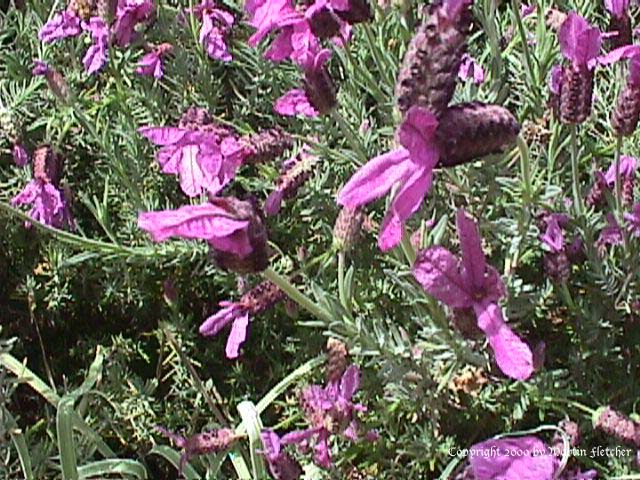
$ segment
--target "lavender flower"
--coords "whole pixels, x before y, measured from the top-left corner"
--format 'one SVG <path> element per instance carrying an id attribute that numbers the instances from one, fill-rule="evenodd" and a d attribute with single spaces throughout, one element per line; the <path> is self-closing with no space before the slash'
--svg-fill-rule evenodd
<path id="1" fill-rule="evenodd" d="M 82 33 L 81 18 L 75 13 L 69 10 L 66 10 L 57 14 L 43 26 L 39 32 L 39 39 L 46 43 L 52 43 L 58 40 L 70 37 L 78 36 Z"/>
<path id="2" fill-rule="evenodd" d="M 84 57 L 83 63 L 88 74 L 93 74 L 99 72 L 104 66 L 108 60 L 109 27 L 101 17 L 92 17 L 88 24 L 83 24 L 84 29 L 91 33 L 93 44 L 87 51 Z"/>
<path id="3" fill-rule="evenodd" d="M 623 232 L 618 222 L 613 214 L 609 213 L 606 217 L 607 221 L 607 226 L 601 231 L 598 239 L 596 245 L 600 254 L 604 256 L 607 246 L 613 246 L 623 244 Z"/>
<path id="4" fill-rule="evenodd" d="M 235 137 L 223 135 L 221 131 L 209 130 L 203 127 L 192 126 L 191 128 L 171 127 L 143 127 L 138 131 L 152 142 L 161 147 L 156 156 L 163 173 L 178 175 L 182 191 L 190 197 L 198 196 L 205 191 L 213 195 L 217 194 L 227 184 L 233 179 L 244 158 L 243 149 Z"/>
<path id="5" fill-rule="evenodd" d="M 125 47 L 132 43 L 136 38 L 137 34 L 135 30 L 138 24 L 150 21 L 154 13 L 155 7 L 153 0 L 120 0 L 118 4 L 115 23 L 113 27 L 114 36 L 117 43 L 120 47 Z"/>
<path id="6" fill-rule="evenodd" d="M 232 327 L 226 345 L 226 356 L 230 359 L 238 358 L 241 345 L 246 341 L 248 326 L 253 317 L 271 309 L 277 303 L 286 298 L 284 292 L 271 282 L 266 281 L 260 284 L 242 296 L 238 302 L 232 302 L 224 301 L 219 303 L 222 309 L 205 320 L 199 329 L 200 333 L 205 336 L 215 336 L 232 322 Z"/>
<path id="7" fill-rule="evenodd" d="M 160 426 L 156 426 L 157 430 L 176 444 L 180 448 L 184 450 L 180 458 L 179 477 L 188 462 L 194 457 L 211 453 L 218 453 L 230 448 L 239 438 L 232 429 L 224 428 L 208 432 L 199 433 L 187 438 L 182 435 L 172 432 L 165 428 Z"/>
<path id="8" fill-rule="evenodd" d="M 624 214 L 624 219 L 626 220 L 628 229 L 631 234 L 636 237 L 640 237 L 640 203 L 636 203 L 633 207 L 632 212 Z"/>
<path id="9" fill-rule="evenodd" d="M 29 161 L 29 155 L 22 143 L 18 142 L 19 143 L 14 144 L 12 151 L 14 161 L 18 166 L 23 167 L 27 165 Z"/>
<path id="10" fill-rule="evenodd" d="M 627 156 L 620 156 L 620 178 L 624 180 L 626 178 L 634 178 L 637 167 L 637 160 L 635 157 Z M 605 179 L 609 187 L 613 187 L 615 185 L 616 177 L 616 163 L 612 162 L 611 166 L 610 166 L 605 175 Z"/>
<path id="11" fill-rule="evenodd" d="M 329 442 L 332 435 L 339 434 L 354 442 L 360 438 L 360 426 L 355 413 L 366 411 L 366 406 L 359 404 L 353 403 L 353 398 L 360 385 L 360 369 L 355 365 L 351 365 L 344 373 L 339 382 L 330 382 L 324 387 L 317 385 L 311 385 L 304 390 L 302 396 L 302 404 L 307 418 L 312 425 L 309 429 L 291 432 L 280 439 L 282 444 L 295 444 L 305 451 L 309 447 L 310 440 L 314 440 L 315 461 L 318 465 L 327 469 L 332 466 L 332 461 Z M 377 440 L 377 433 L 370 432 L 364 436 L 369 440 Z"/>
<path id="12" fill-rule="evenodd" d="M 135 72 L 141 75 L 152 76 L 159 80 L 165 75 L 163 62 L 165 56 L 173 50 L 173 46 L 168 43 L 162 43 L 154 48 L 151 52 L 148 53 L 140 60 Z"/>
<path id="13" fill-rule="evenodd" d="M 290 455 L 283 451 L 280 438 L 273 430 L 267 430 L 261 433 L 261 437 L 264 449 L 262 453 L 266 457 L 270 472 L 276 480 L 296 480 L 300 478 L 303 472 L 299 463 Z"/>
<path id="14" fill-rule="evenodd" d="M 475 480 L 553 480 L 557 467 L 557 460 L 544 442 L 535 437 L 528 436 L 517 438 L 508 438 L 496 440 L 488 440 L 475 445 L 470 450 L 470 464 Z M 509 454 L 516 451 L 514 455 Z"/>
<path id="15" fill-rule="evenodd" d="M 60 101 L 67 102 L 70 100 L 70 92 L 69 87 L 63 75 L 43 61 L 39 60 L 35 60 L 32 72 L 33 76 L 44 76 L 47 82 L 49 88 Z"/>
<path id="16" fill-rule="evenodd" d="M 434 140 L 438 122 L 433 114 L 421 107 L 412 107 L 407 113 L 405 119 L 399 129 L 399 139 L 402 147 L 374 158 L 354 174 L 338 195 L 338 203 L 349 208 L 356 208 L 366 204 L 386 194 L 398 182 L 401 186 L 391 205 L 383 224 L 379 240 L 379 247 L 385 251 L 399 245 L 402 236 L 404 223 L 419 207 L 431 187 L 433 179 L 433 169 L 439 160 L 439 152 Z"/>
<path id="17" fill-rule="evenodd" d="M 482 67 L 474 58 L 467 54 L 463 54 L 458 75 L 460 79 L 464 81 L 469 80 L 473 80 L 474 83 L 478 85 L 483 83 L 485 79 L 485 73 Z"/>
<path id="18" fill-rule="evenodd" d="M 302 185 L 309 179 L 313 172 L 315 164 L 319 161 L 319 157 L 308 152 L 306 145 L 300 153 L 285 163 L 282 175 L 279 177 L 277 186 L 274 192 L 271 193 L 265 203 L 265 211 L 267 215 L 272 216 L 277 214 L 280 210 L 283 201 L 294 197 Z"/>
<path id="19" fill-rule="evenodd" d="M 214 0 L 202 0 L 202 2 L 191 10 L 187 8 L 186 13 L 193 13 L 202 23 L 199 38 L 210 57 L 227 63 L 233 59 L 227 44 L 227 37 L 235 21 L 234 16 L 229 12 L 218 7 Z"/>
<path id="20" fill-rule="evenodd" d="M 632 43 L 632 29 L 631 20 L 628 14 L 630 0 L 605 0 L 605 6 L 611 14 L 610 30 L 611 29 L 614 35 L 612 41 L 614 47 L 618 47 Z"/>
<path id="21" fill-rule="evenodd" d="M 462 209 L 457 212 L 457 223 L 463 257 L 459 260 L 451 252 L 440 246 L 434 247 L 420 252 L 413 269 L 414 276 L 426 291 L 442 302 L 453 308 L 473 308 L 477 318 L 479 328 L 485 333 L 495 354 L 497 363 L 503 373 L 510 377 L 521 380 L 529 378 L 533 372 L 533 355 L 530 349 L 505 323 L 501 309 L 496 301 L 505 296 L 505 287 L 497 271 L 486 263 L 477 226 Z"/>

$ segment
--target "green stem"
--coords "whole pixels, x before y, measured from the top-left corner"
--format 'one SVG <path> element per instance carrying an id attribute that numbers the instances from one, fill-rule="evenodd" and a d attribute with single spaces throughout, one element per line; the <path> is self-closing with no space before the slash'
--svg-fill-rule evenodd
<path id="1" fill-rule="evenodd" d="M 346 293 L 345 286 L 345 254 L 343 251 L 339 251 L 338 256 L 338 285 L 339 295 L 340 301 L 344 308 L 350 313 L 351 311 L 351 305 Z"/>
<path id="2" fill-rule="evenodd" d="M 344 118 L 336 108 L 331 111 L 331 115 L 338 125 L 343 135 L 345 136 L 352 148 L 356 152 L 362 163 L 366 163 L 369 159 L 364 147 L 361 142 L 356 135 Z"/>
<path id="3" fill-rule="evenodd" d="M 577 125 L 574 124 L 570 125 L 571 145 L 571 156 L 572 178 L 572 186 L 574 205 L 575 210 L 578 217 L 581 216 L 583 211 L 579 180 L 579 160 L 577 140 Z"/>
<path id="4" fill-rule="evenodd" d="M 520 14 L 521 8 L 521 4 L 520 0 L 512 0 L 512 6 L 513 14 L 522 46 L 525 62 L 529 78 L 530 87 L 534 94 L 536 101 L 536 105 L 541 105 L 541 102 L 538 82 L 537 82 L 529 49 L 526 34 Z"/>
<path id="5" fill-rule="evenodd" d="M 262 273 L 265 278 L 279 287 L 287 296 L 316 317 L 328 322 L 334 321 L 332 315 L 314 302 L 307 296 L 300 291 L 286 278 L 269 267 Z"/>
<path id="6" fill-rule="evenodd" d="M 520 154 L 520 163 L 522 179 L 524 186 L 523 196 L 524 204 L 527 205 L 531 202 L 532 196 L 532 185 L 531 178 L 529 149 L 527 144 L 521 136 L 517 136 L 517 143 Z"/>
<path id="7" fill-rule="evenodd" d="M 619 222 L 622 218 L 622 200 L 621 177 L 620 164 L 621 158 L 621 154 L 623 138 L 622 136 L 618 136 L 617 138 L 615 154 L 615 203 L 617 215 Z"/>

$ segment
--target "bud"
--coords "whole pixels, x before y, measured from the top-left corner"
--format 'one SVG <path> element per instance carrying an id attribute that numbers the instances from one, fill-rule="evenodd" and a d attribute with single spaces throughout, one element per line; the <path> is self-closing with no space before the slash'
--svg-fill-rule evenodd
<path id="1" fill-rule="evenodd" d="M 625 11 L 621 17 L 614 15 L 611 16 L 609 32 L 617 32 L 617 35 L 610 39 L 611 48 L 613 49 L 632 44 L 632 27 L 631 20 L 628 14 Z"/>
<path id="2" fill-rule="evenodd" d="M 554 281 L 560 283 L 564 283 L 569 279 L 571 271 L 571 264 L 565 250 L 557 252 L 546 252 L 543 259 L 544 266 L 546 274 Z"/>
<path id="3" fill-rule="evenodd" d="M 311 176 L 318 159 L 318 157 L 307 152 L 303 149 L 299 154 L 288 161 L 284 162 L 282 174 L 278 180 L 276 189 L 269 196 L 266 202 L 265 207 L 267 215 L 272 216 L 278 213 L 281 207 L 282 201 L 295 197 L 300 188 Z"/>
<path id="4" fill-rule="evenodd" d="M 55 152 L 50 145 L 41 145 L 33 152 L 33 177 L 46 183 L 50 183 L 58 187 L 62 171 L 62 160 Z"/>
<path id="5" fill-rule="evenodd" d="M 514 143 L 520 130 L 520 125 L 512 114 L 505 108 L 495 105 L 489 105 L 477 102 L 454 105 L 443 112 L 440 118 L 436 136 L 436 140 L 440 148 L 439 167 L 450 167 L 466 163 L 487 155 L 499 153 Z"/>
<path id="6" fill-rule="evenodd" d="M 347 10 L 339 10 L 334 7 L 334 11 L 341 19 L 350 24 L 355 24 L 369 21 L 374 17 L 368 0 L 348 0 Z"/>
<path id="7" fill-rule="evenodd" d="M 445 110 L 453 96 L 463 55 L 466 51 L 466 39 L 471 23 L 470 2 L 463 2 L 459 11 L 451 12 L 446 3 L 437 0 L 423 10 L 425 17 L 409 45 L 400 69 L 396 86 L 396 96 L 399 110 L 404 114 L 411 106 L 421 106 L 431 110 L 437 117 Z"/>
<path id="8" fill-rule="evenodd" d="M 324 115 L 330 112 L 337 104 L 336 88 L 332 78 L 325 67 L 320 67 L 322 68 L 305 70 L 303 88 L 313 107 L 318 111 L 320 115 Z"/>
<path id="9" fill-rule="evenodd" d="M 338 19 L 334 13 L 326 6 L 319 8 L 313 6 L 306 12 L 309 17 L 309 22 L 312 33 L 320 39 L 328 39 L 340 33 L 340 24 Z"/>
<path id="10" fill-rule="evenodd" d="M 355 245 L 361 236 L 363 224 L 365 220 L 366 216 L 360 208 L 354 208 L 344 207 L 341 210 L 334 225 L 333 232 L 333 245 L 339 250 L 347 252 Z"/>
<path id="11" fill-rule="evenodd" d="M 606 434 L 614 437 L 627 444 L 640 448 L 640 424 L 607 406 L 598 410 L 595 415 L 594 427 L 602 431 Z"/>
<path id="12" fill-rule="evenodd" d="M 93 16 L 94 9 L 95 5 L 93 0 L 70 0 L 68 6 L 68 10 L 73 12 L 82 19 L 86 21 Z"/>
<path id="13" fill-rule="evenodd" d="M 285 452 L 281 452 L 278 458 L 277 462 L 269 462 L 269 469 L 275 480 L 297 480 L 301 478 L 303 471 L 300 463 L 289 454 Z"/>
<path id="14" fill-rule="evenodd" d="M 637 127 L 640 116 L 640 85 L 628 81 L 624 88 L 618 97 L 616 107 L 613 113 L 611 121 L 615 133 L 620 136 L 629 136 L 633 134 Z"/>
<path id="15" fill-rule="evenodd" d="M 224 269 L 240 273 L 256 273 L 265 270 L 268 266 L 267 241 L 267 232 L 263 220 L 263 213 L 252 202 L 242 201 L 232 197 L 215 197 L 210 199 L 210 203 L 216 206 L 223 208 L 228 211 L 230 217 L 237 219 L 247 220 L 249 224 L 246 234 L 252 249 L 251 253 L 244 257 L 211 248 L 210 253 L 218 266 Z"/>
<path id="16" fill-rule="evenodd" d="M 588 193 L 586 199 L 585 204 L 589 207 L 595 208 L 600 207 L 604 204 L 605 198 L 605 193 L 608 189 L 608 185 L 605 177 L 603 173 L 598 171 L 595 175 L 596 180 L 594 184 Z"/>
<path id="17" fill-rule="evenodd" d="M 333 338 L 329 338 L 327 342 L 327 355 L 328 357 L 326 370 L 328 383 L 336 383 L 340 381 L 349 364 L 348 353 L 347 347 L 343 342 Z"/>
<path id="18" fill-rule="evenodd" d="M 67 103 L 71 97 L 69 87 L 63 75 L 43 61 L 36 60 L 34 69 L 32 70 L 33 75 L 37 75 L 44 76 L 47 82 L 49 88 L 60 101 Z"/>
<path id="19" fill-rule="evenodd" d="M 264 163 L 280 156 L 286 151 L 293 147 L 293 138 L 283 130 L 279 128 L 268 129 L 256 134 L 243 136 L 240 141 L 245 148 L 247 152 L 244 162 L 251 164 Z"/>
<path id="20" fill-rule="evenodd" d="M 180 459 L 180 472 L 190 459 L 197 456 L 213 453 L 218 453 L 228 449 L 240 438 L 235 433 L 234 429 L 224 428 L 208 432 L 199 433 L 187 438 L 181 435 L 172 432 L 158 425 L 156 429 L 174 442 L 178 447 L 183 449 L 184 451 Z"/>
<path id="21" fill-rule="evenodd" d="M 594 82 L 594 72 L 586 67 L 578 68 L 571 66 L 563 67 L 563 78 L 560 93 L 560 118 L 563 123 L 576 124 L 584 122 L 589 116 L 591 112 Z"/>
<path id="22" fill-rule="evenodd" d="M 244 294 L 238 302 L 241 307 L 248 312 L 250 316 L 254 316 L 271 309 L 279 302 L 287 298 L 286 294 L 278 287 L 273 283 L 269 281 L 264 281 Z"/>

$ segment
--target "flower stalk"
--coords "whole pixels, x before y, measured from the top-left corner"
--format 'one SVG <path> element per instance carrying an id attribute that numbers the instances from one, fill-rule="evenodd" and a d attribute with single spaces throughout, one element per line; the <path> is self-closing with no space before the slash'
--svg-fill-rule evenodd
<path id="1" fill-rule="evenodd" d="M 580 217 L 583 211 L 582 200 L 579 181 L 579 156 L 577 140 L 577 124 L 570 124 L 571 152 L 572 182 L 572 187 L 574 206 L 577 216 Z"/>

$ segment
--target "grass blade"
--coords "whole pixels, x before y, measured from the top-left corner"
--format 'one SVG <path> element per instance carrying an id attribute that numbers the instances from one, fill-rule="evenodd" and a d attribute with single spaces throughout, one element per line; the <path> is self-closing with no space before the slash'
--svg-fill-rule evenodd
<path id="1" fill-rule="evenodd" d="M 165 445 L 158 445 L 149 450 L 149 455 L 157 455 L 162 457 L 170 463 L 178 470 L 180 466 L 180 460 L 181 454 L 177 451 L 170 447 Z M 201 478 L 200 474 L 187 462 L 182 472 L 183 477 L 187 480 L 200 480 Z"/>
<path id="2" fill-rule="evenodd" d="M 78 472 L 75 445 L 73 438 L 73 430 L 74 396 L 70 395 L 66 395 L 61 400 L 58 405 L 56 420 L 57 437 L 62 475 L 64 480 L 78 480 L 79 476 Z"/>
<path id="3" fill-rule="evenodd" d="M 253 479 L 259 479 L 268 478 L 262 456 L 258 452 L 262 447 L 262 443 L 260 435 L 262 430 L 262 424 L 255 405 L 249 401 L 243 401 L 236 407 L 242 419 L 242 421 L 249 438 L 250 456 L 253 474 Z"/>
<path id="4" fill-rule="evenodd" d="M 139 479 L 147 479 L 147 472 L 144 465 L 137 461 L 129 459 L 108 459 L 90 463 L 78 468 L 79 479 L 99 478 L 103 478 L 107 475 L 111 475 L 118 474 L 127 477 L 133 477 Z"/>
<path id="5" fill-rule="evenodd" d="M 29 453 L 28 448 L 21 429 L 19 429 L 18 425 L 13 416 L 9 411 L 3 408 L 3 417 L 5 417 L 9 433 L 17 452 L 21 467 L 25 480 L 33 480 L 35 479 L 32 468 L 31 457 Z"/>

